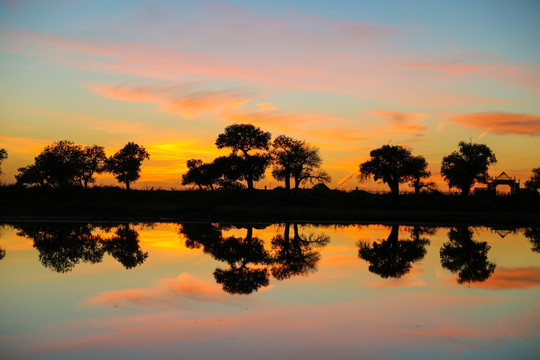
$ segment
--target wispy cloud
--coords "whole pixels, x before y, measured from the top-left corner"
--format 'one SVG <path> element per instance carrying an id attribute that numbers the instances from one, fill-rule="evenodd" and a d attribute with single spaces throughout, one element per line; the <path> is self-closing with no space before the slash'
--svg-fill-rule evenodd
<path id="1" fill-rule="evenodd" d="M 519 135 L 540 136 L 540 116 L 531 114 L 520 114 L 504 112 L 485 112 L 483 113 L 477 113 L 462 115 L 449 118 L 449 121 L 453 122 L 463 127 L 479 129 L 501 135 Z"/>
<path id="2" fill-rule="evenodd" d="M 501 74 L 500 78 L 504 77 L 519 69 L 519 68 L 528 63 L 536 58 L 540 56 L 540 53 L 539 53 L 516 66 L 514 67 L 513 67 L 502 74 Z"/>
<path id="3" fill-rule="evenodd" d="M 150 103 L 158 105 L 160 111 L 182 115 L 181 116 L 186 119 L 190 119 L 212 111 L 217 111 L 222 108 L 248 101 L 246 98 L 247 94 L 239 90 L 207 91 L 198 90 L 192 85 L 172 85 L 156 84 L 139 86 L 127 84 L 121 84 L 113 86 L 93 86 L 89 88 L 106 98 L 118 100 L 142 103 Z"/>

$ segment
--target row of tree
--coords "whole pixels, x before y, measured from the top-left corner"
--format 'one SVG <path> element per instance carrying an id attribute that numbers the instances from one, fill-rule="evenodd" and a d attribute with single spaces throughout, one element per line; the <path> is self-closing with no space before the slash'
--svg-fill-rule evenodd
<path id="1" fill-rule="evenodd" d="M 34 160 L 33 164 L 18 169 L 19 173 L 16 176 L 17 183 L 23 185 L 39 185 L 43 187 L 63 188 L 69 186 L 83 186 L 87 189 L 88 185 L 95 182 L 95 174 L 106 172 L 112 173 L 119 182 L 125 184 L 126 188 L 130 190 L 130 184 L 140 177 L 141 166 L 144 159 L 149 159 L 149 155 L 145 148 L 134 143 L 130 142 L 112 156 L 107 158 L 104 147 L 96 145 L 88 146 L 82 146 L 69 141 L 58 141 L 46 147 Z"/>
<path id="2" fill-rule="evenodd" d="M 264 241 L 254 235 L 254 227 L 250 225 L 231 226 L 192 223 L 181 225 L 179 232 L 187 248 L 201 250 L 227 266 L 218 265 L 213 274 L 216 282 L 222 285 L 225 291 L 236 294 L 247 294 L 269 285 L 270 275 L 279 281 L 316 272 L 321 256 L 319 251 L 329 243 L 330 239 L 326 234 L 302 234 L 298 224 L 284 224 L 283 234 L 278 234 L 270 240 L 270 246 L 266 246 Z M 34 246 L 39 252 L 39 259 L 44 266 L 56 272 L 70 272 L 79 262 L 100 263 L 105 253 L 109 253 L 127 269 L 142 265 L 149 255 L 140 249 L 137 231 L 126 224 L 119 225 L 97 226 L 86 224 L 29 224 L 17 224 L 18 235 L 32 239 Z M 435 228 L 419 226 L 405 227 L 409 235 L 401 237 L 400 225 L 392 225 L 388 238 L 374 241 L 358 241 L 358 257 L 369 264 L 369 271 L 383 278 L 400 278 L 411 271 L 414 264 L 424 258 L 427 252 L 426 248 L 430 243 L 429 237 L 435 233 Z M 461 284 L 486 281 L 494 272 L 497 265 L 487 258 L 490 247 L 485 241 L 475 241 L 473 232 L 467 225 L 449 229 L 448 240 L 440 249 L 440 257 L 442 266 L 457 275 L 457 282 Z M 538 228 L 527 228 L 523 234 L 531 241 L 533 252 L 540 252 L 540 232 Z M 246 231 L 244 236 L 226 236 L 223 232 L 231 228 L 242 228 Z M 94 234 L 94 230 L 99 230 L 99 235 Z M 262 229 L 267 226 L 260 226 L 256 229 Z"/>
<path id="3" fill-rule="evenodd" d="M 294 188 L 298 189 L 304 181 L 330 183 L 330 176 L 324 171 L 320 169 L 322 162 L 318 148 L 312 146 L 304 141 L 294 139 L 284 135 L 280 135 L 271 142 L 271 134 L 251 124 L 236 124 L 226 127 L 224 133 L 219 134 L 215 143 L 218 149 L 229 148 L 232 152 L 227 156 L 220 156 L 208 164 L 199 159 L 191 159 L 187 161 L 188 170 L 182 177 L 182 185 L 194 185 L 204 189 L 244 187 L 239 181 L 245 181 L 248 189 L 254 189 L 254 182 L 261 180 L 264 176 L 267 168 L 273 165 L 272 176 L 279 181 L 283 181 L 287 190 L 291 190 L 291 179 L 294 183 Z"/>
<path id="4" fill-rule="evenodd" d="M 241 181 L 245 181 L 248 189 L 254 189 L 254 183 L 263 178 L 268 167 L 272 165 L 272 176 L 279 181 L 283 181 L 286 189 L 297 189 L 305 182 L 329 183 L 331 179 L 329 175 L 321 169 L 322 161 L 318 148 L 302 141 L 281 134 L 272 141 L 271 134 L 251 124 L 234 124 L 226 127 L 223 133 L 219 134 L 215 142 L 218 149 L 227 148 L 231 150 L 229 155 L 219 157 L 207 163 L 200 159 L 187 160 L 188 171 L 182 175 L 182 185 L 196 185 L 199 189 L 234 188 L 245 188 Z M 59 141 L 45 148 L 35 159 L 33 164 L 18 169 L 17 183 L 25 185 L 39 185 L 59 188 L 74 185 L 87 186 L 95 181 L 94 174 L 110 172 L 129 189 L 131 183 L 139 179 L 142 162 L 150 157 L 145 148 L 131 142 L 108 159 L 102 146 L 81 146 L 69 141 Z M 360 181 L 372 179 L 386 183 L 394 196 L 398 197 L 400 184 L 409 183 L 417 195 L 422 188 L 432 189 L 435 183 L 425 181 L 431 176 L 426 159 L 420 155 L 415 156 L 405 147 L 397 145 L 385 145 L 370 152 L 370 159 L 359 165 Z M 475 183 L 484 183 L 489 179 L 488 167 L 497 162 L 494 152 L 487 145 L 470 142 L 459 142 L 458 150 L 442 158 L 441 174 L 451 188 L 458 188 L 464 196 L 468 194 Z M 532 190 L 540 190 L 540 168 L 535 168 L 525 185 Z M 0 162 L 7 157 L 7 152 L 0 148 Z"/>

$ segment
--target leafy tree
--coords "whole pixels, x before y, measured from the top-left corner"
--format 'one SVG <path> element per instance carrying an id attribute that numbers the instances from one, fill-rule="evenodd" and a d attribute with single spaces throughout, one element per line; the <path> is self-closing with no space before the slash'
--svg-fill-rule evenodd
<path id="1" fill-rule="evenodd" d="M 81 171 L 83 156 L 81 145 L 75 145 L 72 141 L 62 140 L 54 143 L 46 147 L 35 159 L 32 165 L 18 169 L 20 174 L 16 175 L 18 184 L 37 184 L 59 188 L 81 184 Z"/>
<path id="2" fill-rule="evenodd" d="M 264 173 L 270 162 L 270 157 L 268 153 L 271 136 L 270 132 L 265 132 L 251 124 L 234 124 L 225 128 L 225 132 L 218 135 L 216 142 L 217 149 L 226 148 L 233 150 L 227 160 L 227 166 L 235 169 L 231 172 L 235 175 L 233 180 L 245 180 L 247 184 L 248 189 L 254 189 L 254 181 L 258 181 L 264 177 Z"/>
<path id="3" fill-rule="evenodd" d="M 393 196 L 396 197 L 399 195 L 399 184 L 411 181 L 420 183 L 420 179 L 428 177 L 430 173 L 426 170 L 427 164 L 425 160 L 422 156 L 413 156 L 409 150 L 402 146 L 385 145 L 380 148 L 372 150 L 370 154 L 371 159 L 361 164 L 360 165 L 360 178 L 363 182 L 371 177 L 376 181 L 381 180 L 389 186 Z"/>
<path id="4" fill-rule="evenodd" d="M 130 142 L 111 157 L 106 160 L 106 169 L 113 174 L 118 181 L 125 184 L 128 191 L 130 188 L 130 183 L 139 179 L 140 175 L 141 167 L 143 160 L 151 158 L 145 148 L 133 142 Z"/>
<path id="5" fill-rule="evenodd" d="M 2 148 L 0 148 L 0 166 L 4 159 L 5 160 L 8 156 L 8 154 L 6 150 Z M 0 175 L 2 175 L 2 171 L 0 167 Z"/>
<path id="6" fill-rule="evenodd" d="M 421 189 L 425 187 L 429 188 L 435 185 L 431 182 L 427 183 L 422 181 L 422 179 L 427 178 L 431 175 L 431 172 L 427 170 L 427 162 L 423 156 L 412 156 L 409 162 L 409 166 L 411 174 L 411 178 L 410 182 L 415 191 L 415 195 L 419 194 Z"/>
<path id="7" fill-rule="evenodd" d="M 105 162 L 107 158 L 103 146 L 93 145 L 91 146 L 86 146 L 82 151 L 82 156 L 80 166 L 80 179 L 86 189 L 89 183 L 94 183 L 96 179 L 92 176 L 96 173 L 100 173 L 105 171 Z"/>
<path id="8" fill-rule="evenodd" d="M 477 282 L 482 282 L 489 278 L 494 272 L 496 265 L 488 260 L 487 256 L 490 246 L 485 242 L 478 242 L 473 240 L 473 232 L 467 226 L 455 228 L 450 230 L 448 235 L 449 239 L 440 249 L 441 262 L 442 266 L 454 273 L 458 274 L 458 284 Z"/>
<path id="9" fill-rule="evenodd" d="M 525 186 L 529 189 L 534 191 L 538 191 L 539 188 L 540 190 L 540 166 L 539 168 L 535 168 L 532 170 L 532 174 L 530 178 L 525 182 Z"/>
<path id="10" fill-rule="evenodd" d="M 303 141 L 293 139 L 284 135 L 280 135 L 272 142 L 272 152 L 274 168 L 272 174 L 277 180 L 284 181 L 286 189 L 290 190 L 290 179 L 293 178 L 295 183 L 295 189 L 298 189 L 301 183 L 307 180 L 313 183 L 316 181 L 325 183 L 330 181 L 329 175 L 320 168 L 322 161 L 319 153 L 319 149 L 311 146 Z"/>
<path id="11" fill-rule="evenodd" d="M 398 240 L 399 229 L 399 225 L 394 225 L 388 238 L 379 243 L 375 242 L 371 244 L 363 241 L 359 242 L 359 248 L 358 257 L 370 263 L 368 270 L 384 278 L 400 278 L 411 270 L 413 263 L 422 259 L 426 253 L 425 247 L 430 243 L 428 239 L 419 237 L 420 232 L 413 233 L 413 240 Z"/>
<path id="12" fill-rule="evenodd" d="M 492 164 L 497 162 L 495 155 L 491 149 L 487 145 L 461 141 L 458 145 L 460 151 L 455 151 L 449 155 L 445 156 L 442 161 L 441 174 L 446 180 L 450 187 L 457 187 L 462 193 L 462 195 L 467 196 L 471 188 L 476 182 L 485 183 L 488 177 L 488 167 Z"/>
<path id="13" fill-rule="evenodd" d="M 203 161 L 199 159 L 191 159 L 187 161 L 188 172 L 182 175 L 182 185 L 186 185 L 193 184 L 198 186 L 201 190 L 206 187 L 214 191 L 214 186 L 218 183 L 220 179 L 223 175 L 223 172 L 215 162 L 211 163 L 203 163 Z"/>

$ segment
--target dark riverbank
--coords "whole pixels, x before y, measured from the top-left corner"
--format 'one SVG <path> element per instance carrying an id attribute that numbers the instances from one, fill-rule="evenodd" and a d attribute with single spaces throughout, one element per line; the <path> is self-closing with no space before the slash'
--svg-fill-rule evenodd
<path id="1" fill-rule="evenodd" d="M 520 194 L 516 196 L 494 196 L 486 194 L 467 197 L 440 194 L 402 195 L 397 203 L 390 195 L 372 194 L 360 191 L 349 192 L 301 190 L 297 193 L 288 193 L 283 190 L 196 191 L 134 190 L 128 191 L 118 188 L 103 188 L 54 190 L 28 189 L 13 187 L 1 187 L 0 192 L 0 221 L 63 219 L 68 220 L 109 221 L 209 221 L 222 222 L 226 221 L 281 222 L 285 221 L 362 223 L 371 222 L 394 222 L 409 223 L 414 222 L 447 224 L 454 223 L 481 224 L 520 224 L 527 225 L 540 224 L 540 196 L 533 194 Z"/>

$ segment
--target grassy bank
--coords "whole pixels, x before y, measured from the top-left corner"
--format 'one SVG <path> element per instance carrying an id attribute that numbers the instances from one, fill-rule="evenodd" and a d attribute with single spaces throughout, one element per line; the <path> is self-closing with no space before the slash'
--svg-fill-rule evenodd
<path id="1" fill-rule="evenodd" d="M 136 190 L 128 191 L 118 188 L 103 188 L 54 190 L 28 189 L 13 187 L 1 187 L 0 192 L 0 220 L 35 219 L 102 220 L 171 221 L 258 221 L 269 222 L 292 221 L 365 222 L 421 222 L 444 223 L 494 224 L 505 223 L 530 225 L 540 223 L 540 197 L 527 194 L 512 197 L 487 195 L 466 197 L 438 194 L 402 195 L 397 202 L 389 195 L 373 194 L 360 191 L 351 192 L 302 190 L 296 193 L 288 193 L 283 190 L 194 191 Z"/>

